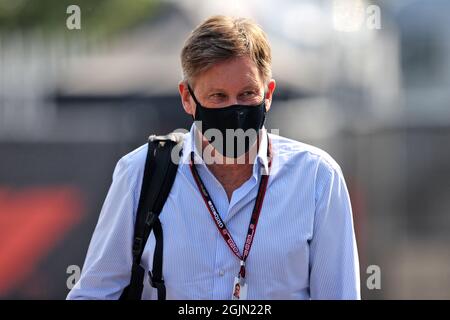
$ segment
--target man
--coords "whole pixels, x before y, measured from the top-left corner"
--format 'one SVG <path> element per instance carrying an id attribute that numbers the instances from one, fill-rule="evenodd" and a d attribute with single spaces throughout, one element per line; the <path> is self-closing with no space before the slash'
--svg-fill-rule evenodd
<path id="1" fill-rule="evenodd" d="M 181 54 L 184 78 L 178 85 L 184 110 L 197 121 L 184 137 L 182 157 L 174 184 L 160 215 L 164 236 L 163 272 L 168 299 L 232 299 L 236 283 L 240 284 L 241 298 L 244 286 L 247 299 L 359 299 L 359 269 L 350 202 L 344 179 L 340 167 L 329 155 L 317 148 L 276 135 L 268 134 L 263 124 L 270 107 L 276 84 L 271 77 L 271 51 L 264 32 L 253 21 L 220 16 L 210 18 L 196 28 L 187 40 Z M 67 299 L 117 299 L 130 279 L 134 220 L 138 203 L 147 149 L 145 145 L 124 156 L 118 163 L 113 174 L 113 181 L 103 206 L 98 223 L 92 238 L 80 279 L 69 294 Z M 155 238 L 151 235 L 146 244 L 141 264 L 147 271 L 152 266 Z M 142 299 L 156 299 L 156 292 L 146 280 Z M 228 135 L 227 129 L 237 132 L 249 131 L 243 142 Z"/>

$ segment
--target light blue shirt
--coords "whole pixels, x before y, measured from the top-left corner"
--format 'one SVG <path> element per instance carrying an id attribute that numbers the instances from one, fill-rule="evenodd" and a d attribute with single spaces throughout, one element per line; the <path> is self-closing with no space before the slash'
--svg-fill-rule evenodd
<path id="1" fill-rule="evenodd" d="M 340 167 L 328 154 L 318 148 L 269 133 L 272 146 L 273 160 L 268 185 L 252 247 L 246 263 L 246 282 L 248 286 L 248 299 L 360 299 L 359 266 L 349 195 Z M 227 245 L 215 225 L 197 187 L 189 167 L 190 153 L 194 148 L 195 125 L 184 135 L 183 154 L 174 184 L 160 216 L 164 235 L 163 274 L 167 290 L 167 299 L 231 299 L 234 279 L 239 272 L 240 262 Z M 132 261 L 132 245 L 135 215 L 138 204 L 147 150 L 147 145 L 143 145 L 120 159 L 114 171 L 112 183 L 101 211 L 97 226 L 91 240 L 80 278 L 68 295 L 67 299 L 118 299 L 123 289 L 129 284 Z M 250 179 L 234 191 L 229 202 L 224 189 L 197 154 L 197 169 L 217 209 L 241 252 L 243 247 L 262 172 L 268 169 L 267 140 L 264 133 Z M 155 241 L 152 233 L 145 247 L 141 264 L 148 271 L 152 264 Z M 157 291 L 149 285 L 147 271 L 142 299 L 157 299 Z"/>

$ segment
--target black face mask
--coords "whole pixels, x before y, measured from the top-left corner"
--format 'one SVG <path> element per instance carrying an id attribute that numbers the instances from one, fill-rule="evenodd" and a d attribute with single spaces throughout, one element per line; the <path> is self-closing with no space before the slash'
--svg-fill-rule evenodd
<path id="1" fill-rule="evenodd" d="M 250 147 L 257 141 L 258 134 L 264 123 L 266 114 L 265 101 L 265 94 L 263 101 L 257 105 L 240 105 L 238 104 L 220 108 L 207 108 L 201 105 L 196 98 L 189 84 L 188 89 L 192 97 L 196 104 L 195 121 L 201 121 L 201 130 L 203 135 L 218 152 L 227 157 L 232 158 L 236 158 L 249 151 Z M 222 139 L 218 139 L 213 130 L 208 129 L 216 129 L 216 132 L 221 134 Z M 227 129 L 233 130 L 227 134 Z"/>

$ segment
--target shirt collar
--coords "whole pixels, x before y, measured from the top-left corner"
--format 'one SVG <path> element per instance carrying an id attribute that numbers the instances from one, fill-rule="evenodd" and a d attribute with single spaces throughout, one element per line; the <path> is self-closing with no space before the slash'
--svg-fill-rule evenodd
<path id="1" fill-rule="evenodd" d="M 267 175 L 269 174 L 269 164 L 268 151 L 269 145 L 268 134 L 266 128 L 263 126 L 260 131 L 260 135 L 261 139 L 259 146 L 257 157 L 257 161 L 260 161 L 264 169 L 264 174 Z M 272 152 L 272 150 L 269 151 Z"/>
<path id="2" fill-rule="evenodd" d="M 198 163 L 204 163 L 204 162 L 200 154 L 198 149 L 195 146 L 195 138 L 197 134 L 196 132 L 195 123 L 193 123 L 188 134 L 186 135 L 183 147 L 182 163 L 185 164 L 189 164 L 191 159 L 191 152 L 194 151 L 195 162 Z"/>
<path id="3" fill-rule="evenodd" d="M 182 164 L 189 164 L 191 157 L 191 152 L 194 151 L 194 159 L 195 163 L 200 164 L 204 164 L 199 148 L 196 148 L 196 137 L 198 133 L 196 131 L 195 123 L 193 123 L 188 134 L 185 137 L 183 147 Z M 264 169 L 264 174 L 269 174 L 269 161 L 267 153 L 269 145 L 268 136 L 266 128 L 263 126 L 260 131 L 260 135 L 261 139 L 253 170 L 253 173 L 256 174 L 260 164 Z"/>

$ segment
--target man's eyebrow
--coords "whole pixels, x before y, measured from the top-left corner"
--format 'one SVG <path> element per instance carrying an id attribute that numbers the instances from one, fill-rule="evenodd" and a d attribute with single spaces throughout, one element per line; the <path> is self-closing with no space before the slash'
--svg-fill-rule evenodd
<path id="1" fill-rule="evenodd" d="M 212 92 L 224 92 L 226 91 L 222 88 L 221 88 L 211 87 L 213 88 L 209 88 L 205 91 L 209 93 Z"/>
<path id="2" fill-rule="evenodd" d="M 239 91 L 252 90 L 259 89 L 259 87 L 258 83 L 254 82 L 256 83 L 250 83 L 244 86 L 243 88 L 239 89 Z M 217 87 L 213 87 L 209 88 L 206 88 L 208 89 L 204 91 L 208 94 L 212 92 L 225 92 L 227 91 L 223 88 Z"/>
<path id="3" fill-rule="evenodd" d="M 241 91 L 250 90 L 260 89 L 259 88 L 259 87 L 257 83 L 253 83 L 255 84 L 251 84 L 247 85 L 241 89 Z"/>

